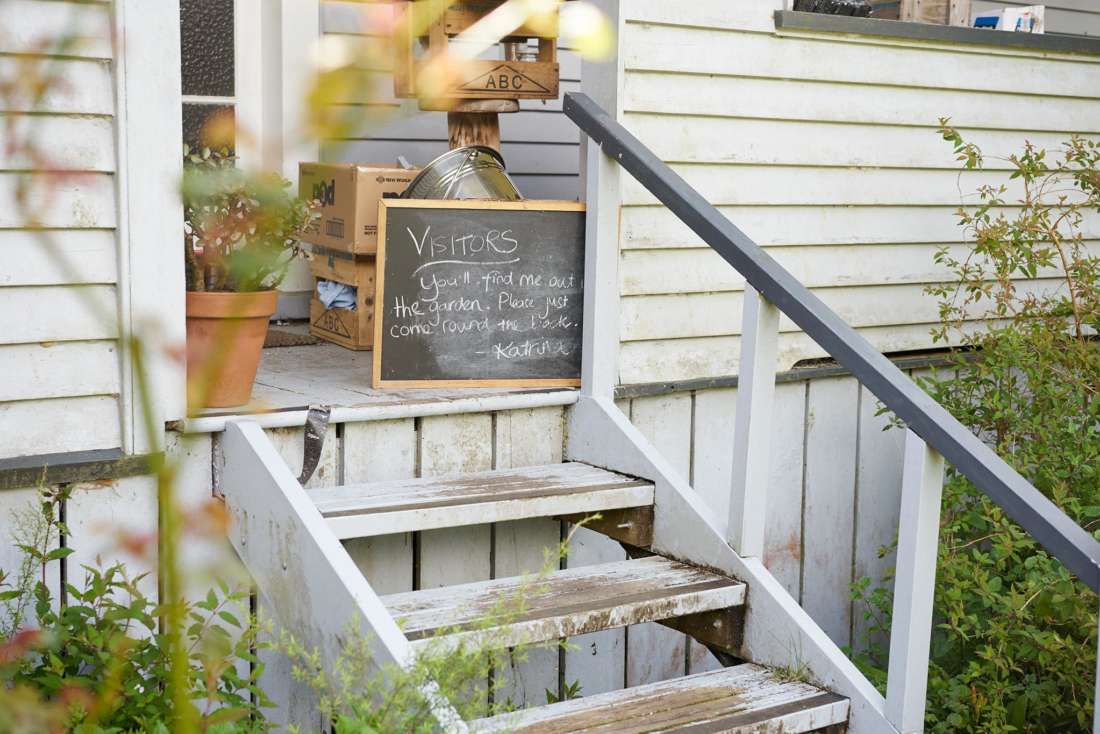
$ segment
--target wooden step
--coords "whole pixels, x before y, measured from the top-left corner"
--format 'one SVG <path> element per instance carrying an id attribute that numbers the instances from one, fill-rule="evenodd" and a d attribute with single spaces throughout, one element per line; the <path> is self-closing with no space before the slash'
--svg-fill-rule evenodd
<path id="1" fill-rule="evenodd" d="M 464 474 L 456 476 L 403 480 L 312 490 L 310 496 L 337 536 L 342 539 L 541 517 L 546 517 L 653 506 L 653 487 L 651 483 L 579 463 L 564 463 L 552 465 Z"/>
<path id="2" fill-rule="evenodd" d="M 745 602 L 745 585 L 732 579 L 657 556 L 557 571 L 541 579 L 520 577 L 401 593 L 381 598 L 416 647 L 437 641 L 446 646 L 464 641 L 474 645 L 486 637 L 501 645 L 533 644 L 605 629 L 737 607 Z"/>
<path id="3" fill-rule="evenodd" d="M 817 731 L 847 722 L 849 705 L 846 699 L 804 683 L 782 680 L 769 670 L 752 664 L 744 664 L 733 667 L 628 689 L 575 699 L 473 722 L 470 728 L 471 734 L 488 734 L 505 731 L 520 734 L 640 734 L 653 732 L 695 734 L 744 734 L 766 732 L 789 734 Z"/>

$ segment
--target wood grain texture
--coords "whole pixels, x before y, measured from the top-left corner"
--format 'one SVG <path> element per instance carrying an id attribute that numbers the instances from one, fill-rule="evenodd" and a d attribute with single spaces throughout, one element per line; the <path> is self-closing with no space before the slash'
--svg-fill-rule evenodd
<path id="1" fill-rule="evenodd" d="M 92 228 L 114 228 L 117 222 L 115 182 L 113 176 L 103 173 L 91 173 L 73 177 L 59 178 L 64 174 L 39 172 L 32 174 L 1 172 L 0 180 L 0 228 L 13 228 L 42 227 L 79 229 Z M 26 186 L 25 199 L 19 202 L 19 186 Z"/>
<path id="2" fill-rule="evenodd" d="M 0 288 L 0 344 L 21 344 L 25 343 L 115 339 L 118 334 L 116 288 L 112 285 L 89 285 L 85 286 L 33 286 L 18 288 Z M 35 314 L 36 318 L 27 318 L 27 314 Z"/>
<path id="3" fill-rule="evenodd" d="M 487 470 L 492 466 L 492 418 L 488 413 L 425 418 L 420 421 L 419 440 L 419 475 L 427 477 Z M 491 530 L 489 525 L 474 525 L 468 527 L 427 531 L 419 534 L 420 559 L 419 574 L 416 588 L 425 589 L 490 579 L 491 574 L 490 554 L 491 544 Z"/>
<path id="4" fill-rule="evenodd" d="M 732 475 L 733 447 L 733 436 L 737 393 L 736 389 L 698 391 L 695 396 L 694 423 L 693 427 L 694 445 L 692 476 L 692 485 L 717 517 L 723 521 L 728 518 Z"/>
<path id="5" fill-rule="evenodd" d="M 943 244 L 961 252 L 965 238 L 953 210 L 981 185 L 1007 181 L 1004 163 L 959 177 L 956 156 L 937 134 L 938 117 L 948 117 L 993 160 L 1020 149 L 1025 139 L 1052 150 L 1073 132 L 1100 137 L 1096 121 L 1100 103 L 1100 85 L 1100 64 L 1090 57 L 960 44 L 950 45 L 849 35 L 776 32 L 771 14 L 782 5 L 772 0 L 747 0 L 736 15 L 709 1 L 671 10 L 649 1 L 624 10 L 627 20 L 619 47 L 624 70 L 621 122 L 738 226 L 805 282 L 884 351 L 930 348 L 927 324 L 935 320 L 933 302 L 919 287 L 947 276 L 934 262 L 934 251 Z M 623 384 L 709 377 L 737 373 L 739 303 L 743 280 L 635 181 L 624 183 L 620 239 L 622 301 L 620 371 Z M 824 355 L 814 343 L 788 337 L 794 325 L 784 322 L 780 353 L 792 362 Z M 930 6 L 947 21 L 948 0 L 931 0 Z M 1091 218 L 1081 228 L 1092 240 L 1100 222 Z M 912 285 L 889 296 L 878 287 Z M 1025 85 L 1006 82 L 1016 76 L 1027 76 Z M 1005 197 L 1014 202 L 1020 194 L 1012 189 Z M 1082 21 L 1100 17 L 1092 8 Z"/>
<path id="6" fill-rule="evenodd" d="M 63 2 L 36 0 L 7 0 L 0 8 L 0 49 L 5 53 L 43 54 L 56 55 L 56 49 L 52 48 L 59 38 L 66 37 L 67 41 L 63 55 L 99 59 L 110 59 L 113 55 L 111 44 L 112 33 L 110 7 L 107 3 Z"/>
<path id="7" fill-rule="evenodd" d="M 305 485 L 306 489 L 329 487 L 335 486 L 339 480 L 338 472 L 339 440 L 335 426 L 331 424 L 325 437 L 320 458 L 313 475 Z M 269 439 L 294 475 L 300 476 L 304 455 L 304 428 L 279 428 L 265 431 Z"/>
<path id="8" fill-rule="evenodd" d="M 668 73 L 638 72 L 627 75 L 625 85 L 627 111 L 669 114 L 715 115 L 721 117 L 749 117 L 799 121 L 911 126 L 926 128 L 935 125 L 939 116 L 951 117 L 957 126 L 1018 131 L 1022 119 L 1034 130 L 1060 132 L 1091 129 L 1093 124 L 1090 119 L 1100 102 L 1086 97 L 1045 96 L 1040 98 L 982 94 L 948 88 L 870 86 L 858 93 L 851 83 L 838 80 L 820 81 L 763 77 L 726 76 L 704 77 Z M 869 178 L 888 178 L 888 172 L 864 171 Z M 917 182 L 935 175 L 912 172 Z M 892 103 L 884 106 L 880 100 L 888 94 Z"/>
<path id="9" fill-rule="evenodd" d="M 690 477 L 691 466 L 692 432 L 691 419 L 692 399 L 689 393 L 632 400 L 630 411 L 631 421 L 665 458 L 686 478 Z M 674 678 L 685 674 L 689 640 L 684 634 L 654 623 L 635 625 L 627 630 L 627 658 L 626 685 L 633 686 Z"/>
<path id="10" fill-rule="evenodd" d="M 746 299 L 743 291 L 724 293 L 701 293 L 654 296 L 635 296 L 622 299 L 621 334 L 624 342 L 719 336 L 740 334 Z M 825 304 L 853 327 L 863 329 L 868 328 L 937 323 L 939 312 L 938 302 L 925 294 L 925 286 L 917 284 L 842 286 L 820 289 L 815 293 Z M 1020 294 L 1041 296 L 1056 293 L 1063 281 L 1052 279 L 1020 281 L 1016 288 Z M 786 334 L 800 333 L 799 328 L 789 318 L 781 317 L 778 326 L 779 331 Z M 985 313 L 976 308 L 971 310 L 968 320 L 978 322 Z"/>
<path id="11" fill-rule="evenodd" d="M 874 245 L 793 246 L 769 248 L 769 253 L 810 288 L 867 288 L 938 283 L 951 278 L 946 268 L 934 262 L 936 252 L 942 248 L 951 256 L 963 260 L 970 252 L 965 245 L 921 244 L 880 244 Z M 742 292 L 746 281 L 712 250 L 691 248 L 623 252 L 621 263 L 621 292 L 624 297 Z M 1088 251 L 1100 254 L 1100 242 L 1089 242 L 1084 245 Z M 1038 271 L 1037 277 L 1048 278 L 1056 273 L 1054 267 Z M 839 298 L 823 290 L 828 298 Z M 916 291 L 909 290 L 910 301 Z M 865 317 L 864 323 L 874 323 Z"/>
<path id="12" fill-rule="evenodd" d="M 574 636 L 567 639 L 562 677 L 566 686 L 578 684 L 583 696 L 621 689 L 626 681 L 626 631 L 622 629 L 611 630 Z M 581 568 L 600 563 L 623 561 L 627 556 L 619 544 L 606 537 L 585 528 L 580 528 L 572 535 L 567 562 L 569 569 Z"/>
<path id="13" fill-rule="evenodd" d="M 424 165 L 447 150 L 448 138 L 445 115 L 421 111 L 396 99 L 389 63 L 382 58 L 363 74 L 364 78 L 340 104 L 359 106 L 370 121 L 363 129 L 353 132 L 350 140 L 326 142 L 322 146 L 322 159 L 342 161 L 393 160 L 398 155 L 404 155 L 415 164 Z M 511 175 L 524 195 L 533 198 L 574 199 L 580 194 L 578 176 L 579 137 L 576 127 L 561 114 L 561 98 L 550 100 L 520 100 L 520 113 L 500 115 L 502 150 Z M 367 44 L 374 43 L 392 24 L 392 9 L 385 3 L 338 2 L 327 0 L 321 3 L 321 25 L 324 37 L 344 45 L 356 55 Z M 557 55 L 561 92 L 579 89 L 581 61 L 576 52 L 560 47 Z M 498 49 L 492 48 L 490 54 L 499 56 Z"/>
<path id="14" fill-rule="evenodd" d="M 23 344 L 0 346 L 0 364 L 13 379 L 0 383 L 0 401 L 73 397 L 91 395 L 118 395 L 120 391 L 120 370 L 117 343 L 112 340 L 63 342 L 51 344 Z"/>
<path id="15" fill-rule="evenodd" d="M 30 69 L 42 74 L 48 65 L 51 76 L 57 80 L 38 99 L 28 94 L 33 85 L 20 85 L 12 94 L 5 97 L 3 112 L 37 112 L 109 116 L 114 114 L 115 99 L 111 69 L 107 60 L 57 59 L 41 57 L 25 60 Z M 20 73 L 20 62 L 17 56 L 0 57 L 0 78 L 13 78 Z"/>
<path id="16" fill-rule="evenodd" d="M 452 645 L 490 638 L 497 644 L 536 643 L 644 622 L 739 606 L 744 600 L 745 586 L 731 579 L 655 556 L 647 558 L 559 571 L 543 578 L 517 577 L 417 591 L 383 597 L 387 608 L 399 621 L 409 640 L 422 645 Z M 681 647 L 681 676 L 683 663 Z"/>
<path id="17" fill-rule="evenodd" d="M 622 344 L 620 368 L 624 384 L 661 382 L 734 375 L 739 374 L 740 336 L 707 337 L 627 342 Z M 925 323 L 882 327 L 865 327 L 860 333 L 880 352 L 897 352 L 910 349 L 914 343 L 922 344 L 934 324 Z M 829 357 L 827 353 L 802 332 L 781 333 L 778 348 L 779 372 L 788 371 L 801 360 Z M 977 321 L 963 325 L 970 334 L 981 326 Z M 953 336 L 952 341 L 942 346 L 957 346 L 961 341 Z"/>
<path id="18" fill-rule="evenodd" d="M 117 246 L 114 232 L 107 230 L 56 230 L 48 233 L 14 230 L 0 230 L 0 249 L 11 255 L 0 261 L 0 286 L 112 284 L 117 282 Z"/>
<path id="19" fill-rule="evenodd" d="M 394 351 L 401 343 L 389 337 L 386 330 L 392 323 L 383 315 L 389 311 L 382 308 L 390 296 L 386 296 L 387 248 L 391 245 L 386 226 L 402 209 L 417 210 L 473 211 L 506 212 L 530 212 L 532 216 L 542 212 L 584 212 L 585 204 L 581 202 L 553 200 L 520 200 L 512 201 L 478 200 L 384 199 L 379 201 L 378 222 L 378 244 L 376 260 L 374 339 L 372 375 L 371 385 L 375 388 L 487 387 L 545 387 L 580 387 L 580 377 L 509 377 L 516 372 L 501 371 L 494 377 L 454 377 L 438 376 L 439 372 L 429 370 L 414 379 L 391 378 L 382 376 L 391 368 L 384 368 L 386 344 Z M 404 346 L 405 369 L 418 360 L 436 362 L 431 356 L 432 340 L 438 344 L 446 337 L 439 331 L 433 337 L 425 339 L 425 345 Z M 409 287 L 404 283 L 402 269 L 398 268 L 396 272 L 402 274 L 397 286 L 391 287 L 390 295 L 403 295 L 402 287 Z M 469 354 L 471 360 L 480 361 L 483 370 L 492 359 L 479 360 L 475 354 Z M 442 342 L 452 349 L 458 349 L 459 342 L 452 339 Z M 518 318 L 528 318 L 522 309 L 515 309 Z M 569 375 L 569 368 L 567 363 L 564 369 L 556 374 Z M 418 292 L 415 288 L 410 291 L 410 303 Z M 533 263 L 541 259 L 536 256 L 524 262 Z M 530 221 L 530 226 L 535 226 L 538 222 Z M 516 223 L 517 232 L 522 223 Z M 396 254 L 391 260 L 398 262 Z M 520 261 L 518 249 L 516 262 Z M 408 319 L 401 317 L 397 323 Z M 580 236 L 583 240 L 583 225 Z M 570 262 L 568 257 L 561 262 Z M 554 262 L 552 257 L 546 262 Z"/>
<path id="20" fill-rule="evenodd" d="M 346 484 L 375 481 L 386 481 L 410 478 L 416 474 L 416 427 L 413 419 L 390 421 L 347 423 L 343 425 L 343 454 L 342 477 Z M 397 533 L 373 537 L 349 539 L 343 544 L 376 593 L 385 594 L 408 591 L 413 588 L 414 570 L 413 533 Z"/>
<path id="21" fill-rule="evenodd" d="M 851 627 L 851 602 L 846 592 L 851 583 L 853 552 L 852 542 L 855 517 L 855 495 L 859 384 L 853 377 L 811 381 L 807 388 L 805 498 L 803 508 L 803 531 L 802 606 L 838 646 L 849 645 Z"/>
<path id="22" fill-rule="evenodd" d="M 865 388 L 861 388 L 855 519 L 854 581 L 870 577 L 872 589 L 880 586 L 884 575 L 895 563 L 892 551 L 879 558 L 879 550 L 892 544 L 896 535 L 900 510 L 902 455 L 905 431 L 889 427 L 891 414 L 877 415 L 881 403 Z M 857 650 L 863 649 L 870 624 L 865 618 L 866 605 L 853 602 L 852 621 L 852 645 Z"/>
<path id="23" fill-rule="evenodd" d="M 258 651 L 258 656 L 265 666 L 260 685 L 271 686 L 281 705 L 277 716 L 285 716 L 289 722 L 300 721 L 311 722 L 317 719 L 318 696 L 302 682 L 294 680 L 290 662 L 284 654 L 274 649 Z M 300 428 L 266 429 L 265 434 L 294 477 L 300 476 L 304 453 L 304 430 Z M 338 481 L 338 441 L 335 426 L 330 426 L 315 473 L 305 485 L 305 489 L 334 486 Z M 277 615 L 286 611 L 275 606 L 262 594 L 257 594 L 257 613 L 264 619 L 283 621 Z M 223 486 L 222 493 L 239 492 L 239 488 Z"/>
<path id="24" fill-rule="evenodd" d="M 646 113 L 627 113 L 624 124 L 663 160 L 683 162 L 739 163 L 765 165 L 867 166 L 955 170 L 959 168 L 952 149 L 937 137 L 935 119 L 925 128 L 896 127 L 859 124 L 835 125 L 823 122 L 656 115 Z M 1008 156 L 1022 146 L 1020 131 L 967 130 L 968 141 L 976 144 L 989 156 Z M 1027 136 L 1037 147 L 1058 148 L 1066 135 L 1051 132 L 1029 132 Z"/>
<path id="25" fill-rule="evenodd" d="M 765 669 L 752 665 L 741 665 L 726 669 L 588 698 L 575 699 L 532 711 L 496 717 L 475 723 L 473 730 L 479 733 L 513 731 L 528 734 L 566 734 L 570 732 L 594 732 L 624 734 L 643 734 L 647 732 L 722 732 L 726 734 L 749 734 L 753 732 L 807 732 L 847 721 L 848 701 L 804 683 L 781 683 Z"/>
<path id="26" fill-rule="evenodd" d="M 121 446 L 118 400 L 116 396 L 88 396 L 82 397 L 0 403 L 0 459 L 70 451 L 116 448 Z M 74 415 L 81 415 L 81 420 L 73 420 Z"/>
<path id="27" fill-rule="evenodd" d="M 895 85 L 902 79 L 902 86 L 1048 96 L 1079 96 L 1080 89 L 1097 89 L 1100 67 L 1087 57 L 1060 57 L 1057 63 L 1049 63 L 1042 53 L 958 45 L 947 49 L 929 48 L 929 44 L 880 44 L 877 39 L 787 37 L 703 28 L 628 24 L 628 34 L 620 45 L 627 70 L 677 72 L 871 84 Z M 691 13 L 685 11 L 680 22 L 690 22 Z M 912 68 L 922 69 L 920 77 L 912 77 Z M 1021 76 L 1019 84 L 1011 77 Z"/>
<path id="28" fill-rule="evenodd" d="M 116 141 L 114 133 L 114 121 L 108 117 L 21 115 L 11 115 L 5 122 L 13 140 L 32 142 L 38 155 L 46 157 L 45 165 L 54 170 L 70 172 L 87 172 L 110 173 L 116 170 Z M 0 151 L 0 170 L 29 170 L 43 167 L 43 159 L 34 160 L 25 147 L 6 147 Z M 0 7 L 1 15 L 10 2 Z M 0 30 L 4 26 L 0 17 Z"/>
<path id="29" fill-rule="evenodd" d="M 66 560 L 68 581 L 83 589 L 87 572 L 84 567 L 92 567 L 102 571 L 118 563 L 124 564 L 126 573 L 131 579 L 146 574 L 138 584 L 143 593 L 152 600 L 158 599 L 158 589 L 155 539 L 159 528 L 156 479 L 152 477 L 133 477 L 102 483 L 76 485 L 65 506 L 68 530 L 65 544 L 75 550 Z M 134 547 L 145 549 L 139 555 L 132 551 Z"/>
<path id="30" fill-rule="evenodd" d="M 800 574 L 802 562 L 802 520 L 806 385 L 797 383 L 776 385 L 772 421 L 771 458 L 771 481 L 768 487 L 765 532 L 765 547 L 763 559 L 766 566 L 790 594 L 796 599 L 800 598 Z"/>
<path id="31" fill-rule="evenodd" d="M 652 503 L 652 486 L 645 482 L 580 464 L 552 464 L 516 470 L 497 470 L 436 479 L 407 480 L 342 488 L 314 494 L 317 506 L 339 537 L 359 537 L 524 519 L 648 505 Z"/>
<path id="32" fill-rule="evenodd" d="M 816 245 L 876 245 L 922 243 L 959 244 L 963 239 L 954 214 L 955 207 L 932 208 L 882 205 L 878 206 L 766 206 L 720 206 L 719 210 L 761 246 Z M 664 207 L 624 207 L 622 211 L 622 249 L 627 250 L 642 249 L 699 248 L 707 245 Z M 1081 230 L 1086 240 L 1100 240 L 1100 216 L 1089 214 L 1083 217 Z"/>
<path id="33" fill-rule="evenodd" d="M 563 453 L 564 425 L 562 409 L 557 408 L 497 412 L 494 422 L 495 450 L 494 465 L 498 470 L 562 462 Z M 562 522 L 547 517 L 496 524 L 493 537 L 493 578 L 502 578 L 543 573 L 560 567 L 563 560 L 555 555 L 561 540 Z M 547 690 L 559 695 L 559 643 L 556 639 L 544 646 L 528 649 L 525 656 L 512 655 L 506 668 L 496 672 L 504 677 L 504 685 L 495 694 L 498 699 L 510 700 L 519 707 L 545 704 Z"/>

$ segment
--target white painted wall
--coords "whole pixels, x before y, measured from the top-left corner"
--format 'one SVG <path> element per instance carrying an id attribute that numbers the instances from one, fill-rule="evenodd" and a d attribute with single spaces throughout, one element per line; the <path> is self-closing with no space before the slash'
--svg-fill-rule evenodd
<path id="1" fill-rule="evenodd" d="M 961 196 L 990 181 L 1004 181 L 1006 164 L 991 161 L 991 172 L 960 175 L 951 149 L 936 133 L 938 117 L 947 116 L 992 158 L 1020 149 L 1025 139 L 1050 149 L 1076 132 L 1100 134 L 1100 57 L 811 33 L 775 32 L 773 17 L 782 0 L 748 0 L 735 4 L 712 0 L 684 4 L 639 0 L 620 4 L 625 18 L 620 50 L 622 122 L 709 200 L 882 350 L 890 353 L 932 347 L 929 331 L 937 316 L 934 300 L 922 295 L 923 286 L 946 275 L 932 260 L 937 248 L 963 241 L 955 215 Z M 628 384 L 736 374 L 739 357 L 743 279 L 628 176 L 622 190 L 620 246 L 620 382 Z M 826 354 L 788 322 L 781 324 L 780 369 Z M 1089 239 L 1100 240 L 1100 217 L 1084 224 Z M 1100 11 L 1086 0 L 1078 13 L 1084 20 Z"/>
<path id="2" fill-rule="evenodd" d="M 10 95 L 0 100 L 6 128 L 0 136 L 33 141 L 43 158 L 0 144 L 0 312 L 0 371 L 6 383 L 0 390 L 0 458 L 116 447 L 138 453 L 152 449 L 139 416 L 135 370 L 120 336 L 138 331 L 150 337 L 149 358 L 154 394 L 154 421 L 182 415 L 182 372 L 162 348 L 182 344 L 183 322 L 182 260 L 179 256 L 178 148 L 179 110 L 178 11 L 174 2 L 159 3 L 156 9 L 137 8 L 131 0 L 86 3 L 34 0 L 0 1 L 0 79 L 7 81 L 49 73 L 58 77 L 42 100 Z M 50 43 L 75 28 L 79 43 L 62 55 L 52 52 Z M 30 194 L 20 204 L 20 187 L 30 184 Z"/>

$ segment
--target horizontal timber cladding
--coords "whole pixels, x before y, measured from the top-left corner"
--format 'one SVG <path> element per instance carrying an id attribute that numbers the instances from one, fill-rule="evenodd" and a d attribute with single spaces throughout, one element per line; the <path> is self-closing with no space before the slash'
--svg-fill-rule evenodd
<path id="1" fill-rule="evenodd" d="M 784 9 L 782 0 L 749 0 L 735 4 L 714 0 L 682 4 L 648 0 L 621 4 L 625 26 L 618 44 L 625 69 L 620 84 L 621 122 L 708 200 L 883 351 L 908 351 L 932 348 L 930 330 L 938 318 L 935 301 L 923 288 L 951 276 L 934 258 L 941 247 L 957 257 L 968 251 L 957 207 L 976 202 L 979 186 L 1007 184 L 1005 216 L 1014 216 L 1023 190 L 1006 176 L 1010 165 L 999 158 L 1020 150 L 1026 141 L 1052 150 L 1075 134 L 1100 137 L 1100 55 L 776 28 L 775 11 Z M 704 379 L 737 374 L 744 279 L 631 177 L 622 177 L 620 233 L 620 383 L 624 385 Z M 986 153 L 987 170 L 961 173 L 956 155 L 936 130 L 945 116 Z M 1088 34 L 1100 7 L 1067 0 L 1047 9 L 1051 32 Z M 786 320 L 781 324 L 780 371 L 801 360 L 827 356 Z M 1091 249 L 1100 244 L 1100 216 L 1089 213 L 1081 227 Z M 1032 288 L 1049 288 L 1056 273 L 1045 273 Z"/>
<path id="2" fill-rule="evenodd" d="M 0 143 L 0 329 L 0 374 L 6 378 L 0 389 L 0 460 L 24 456 L 48 455 L 119 448 L 123 445 L 120 406 L 123 376 L 119 345 L 120 295 L 129 285 L 119 282 L 119 205 L 117 96 L 112 39 L 115 12 L 112 3 L 57 0 L 8 0 L 0 3 L 0 79 L 28 78 L 36 74 L 53 79 L 39 99 L 18 84 L 0 98 L 0 106 L 6 145 Z M 63 35 L 77 34 L 60 53 L 50 45 Z"/>
<path id="3" fill-rule="evenodd" d="M 362 83 L 354 85 L 339 102 L 339 106 L 359 109 L 363 113 L 363 123 L 344 139 L 322 141 L 321 153 L 322 160 L 352 162 L 393 162 L 399 154 L 415 165 L 424 165 L 448 149 L 446 114 L 438 112 L 420 112 L 416 100 L 394 98 L 390 63 L 378 59 L 377 68 L 362 68 Z M 530 198 L 575 200 L 579 197 L 579 131 L 561 112 L 561 99 L 553 100 L 520 100 L 520 112 L 500 114 L 501 150 L 509 173 L 524 196 Z M 324 0 L 321 5 L 321 29 L 326 38 L 345 43 L 353 50 L 373 41 L 372 29 L 385 28 L 391 21 L 393 4 L 386 2 L 362 3 Z M 561 93 L 580 90 L 580 58 L 568 49 L 559 48 Z M 495 59 L 500 52 L 494 48 L 490 51 Z"/>

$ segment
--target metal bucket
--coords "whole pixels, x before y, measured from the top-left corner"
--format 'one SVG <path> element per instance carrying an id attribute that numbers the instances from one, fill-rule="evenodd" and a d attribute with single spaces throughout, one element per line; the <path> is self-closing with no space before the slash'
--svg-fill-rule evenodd
<path id="1" fill-rule="evenodd" d="M 505 171 L 503 158 L 496 150 L 482 146 L 469 146 L 451 150 L 429 163 L 407 187 L 401 198 L 410 199 L 470 199 L 516 201 L 524 199 Z"/>

